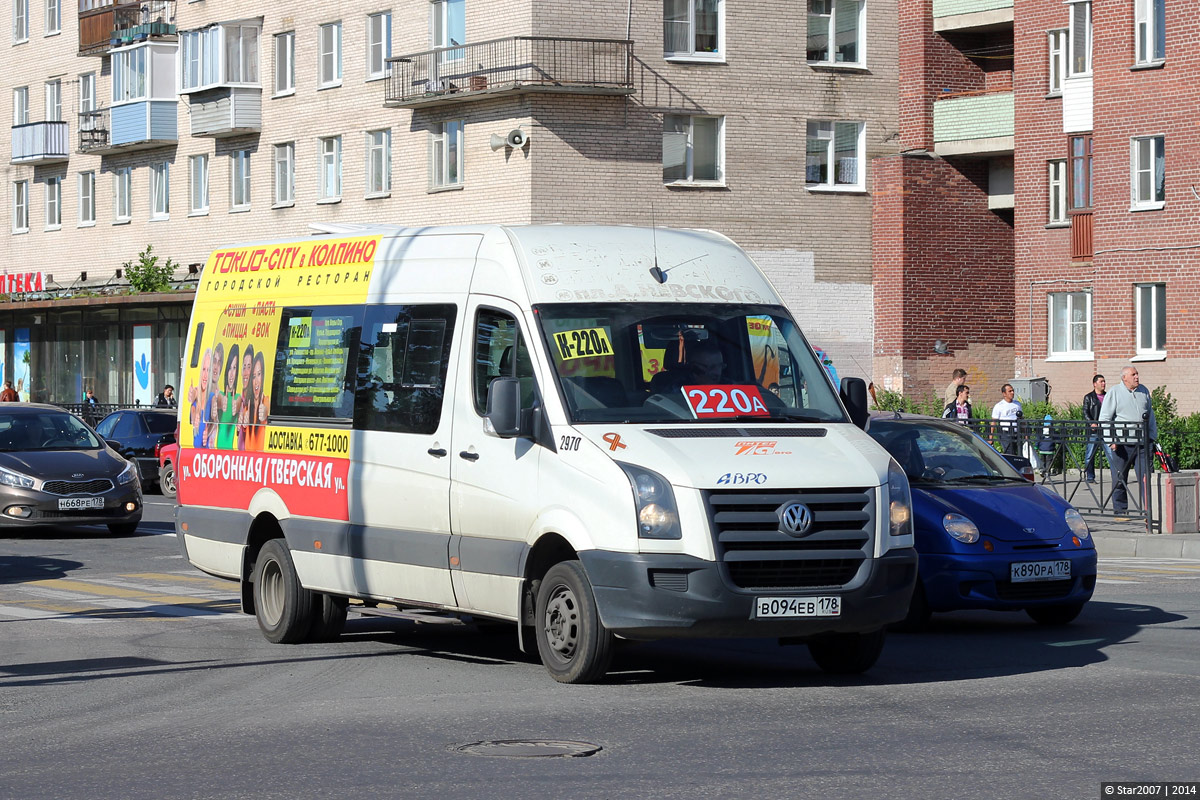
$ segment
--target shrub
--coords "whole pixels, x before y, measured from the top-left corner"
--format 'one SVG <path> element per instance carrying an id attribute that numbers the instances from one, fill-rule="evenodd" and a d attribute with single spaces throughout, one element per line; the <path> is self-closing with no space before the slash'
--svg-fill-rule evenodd
<path id="1" fill-rule="evenodd" d="M 153 245 L 148 244 L 144 251 L 138 254 L 137 260 L 124 262 L 123 267 L 124 273 L 132 288 L 138 292 L 161 292 L 170 290 L 170 281 L 179 264 L 168 257 L 164 263 L 160 263 L 160 257 L 152 254 Z"/>

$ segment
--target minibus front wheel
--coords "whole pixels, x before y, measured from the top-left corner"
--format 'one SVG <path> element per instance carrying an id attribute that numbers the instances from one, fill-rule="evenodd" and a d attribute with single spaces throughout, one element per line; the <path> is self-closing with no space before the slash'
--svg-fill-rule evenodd
<path id="1" fill-rule="evenodd" d="M 267 542 L 259 552 L 252 576 L 256 619 L 265 637 L 273 643 L 297 643 L 305 640 L 312 626 L 314 601 L 312 593 L 301 586 L 285 540 L 277 538 Z"/>
<path id="2" fill-rule="evenodd" d="M 540 658 L 554 679 L 563 683 L 587 683 L 600 679 L 606 672 L 612 657 L 613 636 L 602 624 L 589 580 L 579 560 L 562 561 L 550 568 L 540 582 L 536 598 L 535 635 Z"/>

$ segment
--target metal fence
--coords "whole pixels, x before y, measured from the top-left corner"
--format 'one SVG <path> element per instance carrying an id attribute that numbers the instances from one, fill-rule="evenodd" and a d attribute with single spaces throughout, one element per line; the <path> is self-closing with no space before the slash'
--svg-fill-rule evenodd
<path id="1" fill-rule="evenodd" d="M 1002 453 L 1027 458 L 1034 469 L 1037 482 L 1055 491 L 1082 513 L 1142 521 L 1149 532 L 1161 532 L 1161 516 L 1155 513 L 1162 505 L 1162 484 L 1152 479 L 1154 468 L 1154 442 L 1149 438 L 1147 422 L 1094 422 L 1082 420 L 1024 419 L 1009 421 L 971 419 L 964 422 Z M 1126 466 L 1124 470 L 1110 468 L 1113 463 Z"/>
<path id="2" fill-rule="evenodd" d="M 91 404 L 85 403 L 56 403 L 57 406 L 78 416 L 94 428 L 102 420 L 111 413 L 118 410 L 131 409 L 143 409 L 155 407 L 153 405 L 106 403 Z M 177 409 L 163 409 L 174 411 Z"/>

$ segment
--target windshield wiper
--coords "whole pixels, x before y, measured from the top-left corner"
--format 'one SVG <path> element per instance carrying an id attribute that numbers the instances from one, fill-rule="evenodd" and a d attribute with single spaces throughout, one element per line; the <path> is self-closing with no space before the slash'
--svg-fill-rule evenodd
<path id="1" fill-rule="evenodd" d="M 1008 482 L 1016 479 L 1000 475 L 972 475 L 970 476 L 963 476 L 945 479 L 944 482 L 949 483 L 953 482 L 974 483 L 983 483 Z"/>

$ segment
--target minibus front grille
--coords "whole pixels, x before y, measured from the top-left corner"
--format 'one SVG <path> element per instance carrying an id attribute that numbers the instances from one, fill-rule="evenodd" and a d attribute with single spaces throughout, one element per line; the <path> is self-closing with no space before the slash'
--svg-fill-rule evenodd
<path id="1" fill-rule="evenodd" d="M 715 490 L 704 492 L 716 546 L 717 556 L 730 583 L 744 589 L 841 587 L 853 581 L 871 554 L 874 513 L 874 491 L 868 487 L 800 490 Z M 810 509 L 813 519 L 811 528 L 802 536 L 782 531 L 779 511 L 793 503 L 802 503 Z"/>

